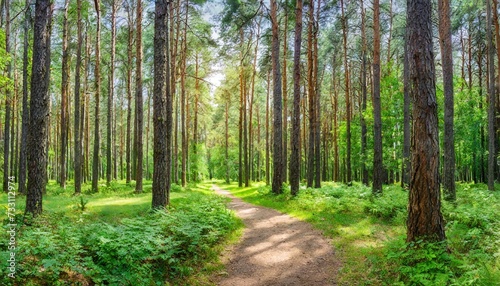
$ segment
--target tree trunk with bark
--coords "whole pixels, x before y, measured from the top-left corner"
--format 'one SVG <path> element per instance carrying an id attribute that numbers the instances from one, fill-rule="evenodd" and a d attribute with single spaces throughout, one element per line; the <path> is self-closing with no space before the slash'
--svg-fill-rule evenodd
<path id="1" fill-rule="evenodd" d="M 282 88 L 281 73 L 279 59 L 280 55 L 279 30 L 279 26 L 277 14 L 277 0 L 271 0 L 271 13 L 272 35 L 272 56 L 273 84 L 273 115 L 274 119 L 273 124 L 273 173 L 272 192 L 278 194 L 282 192 L 283 174 L 283 152 L 282 129 Z"/>
<path id="2" fill-rule="evenodd" d="M 373 6 L 374 10 L 374 41 L 373 64 L 373 106 L 374 128 L 374 150 L 373 173 L 373 181 L 372 192 L 375 194 L 382 194 L 383 173 L 384 169 L 382 159 L 383 159 L 382 140 L 382 128 L 381 111 L 380 88 L 381 71 L 380 70 L 380 9 L 379 0 L 374 0 Z"/>
<path id="3" fill-rule="evenodd" d="M 453 66 L 452 49 L 450 0 L 438 0 L 439 22 L 439 33 L 442 63 L 444 91 L 444 138 L 443 136 L 444 144 L 443 181 L 444 197 L 446 200 L 455 201 L 456 197 L 455 184 L 455 158 L 454 135 L 454 126 L 453 122 L 454 118 L 454 105 L 453 82 Z"/>
<path id="4" fill-rule="evenodd" d="M 95 7 L 97 16 L 96 21 L 96 32 L 95 55 L 95 70 L 94 74 L 95 90 L 95 94 L 94 135 L 93 165 L 92 168 L 92 192 L 98 192 L 99 170 L 100 164 L 100 134 L 99 130 L 100 122 L 100 90 L 101 86 L 100 69 L 100 32 L 101 28 L 100 17 L 100 4 L 99 0 L 95 0 Z"/>
<path id="5" fill-rule="evenodd" d="M 300 118 L 301 112 L 300 108 L 301 92 L 300 82 L 301 78 L 301 64 L 300 60 L 302 36 L 302 15 L 303 5 L 302 0 L 296 0 L 296 15 L 294 49 L 294 67 L 293 71 L 294 81 L 293 115 L 292 120 L 291 148 L 290 169 L 290 177 L 291 195 L 297 195 L 299 190 L 300 176 Z"/>
<path id="6" fill-rule="evenodd" d="M 412 165 L 407 224 L 407 241 L 411 242 L 421 239 L 432 241 L 441 241 L 445 239 L 444 223 L 441 211 L 439 176 L 439 158 L 438 125 L 434 62 L 431 18 L 432 12 L 430 0 L 409 0 L 407 14 L 408 48 L 408 55 L 410 70 L 410 93 L 414 103 L 413 110 Z"/>
<path id="7" fill-rule="evenodd" d="M 82 174 L 82 143 L 81 136 L 80 134 L 84 132 L 81 127 L 81 120 L 80 116 L 81 109 L 80 105 L 81 101 L 80 94 L 80 77 L 82 58 L 82 23 L 81 14 L 82 6 L 81 0 L 77 0 L 77 33 L 78 38 L 77 43 L 75 75 L 74 98 L 75 109 L 74 110 L 74 174 L 75 194 L 81 194 Z"/>
<path id="8" fill-rule="evenodd" d="M 494 53 L 495 53 L 492 34 L 492 12 L 490 0 L 486 0 L 486 9 L 487 15 L 486 19 L 487 23 L 486 32 L 487 47 L 488 53 L 488 62 L 489 90 L 488 125 L 488 155 L 488 188 L 491 192 L 495 190 L 494 184 L 495 182 L 495 166 L 496 160 L 495 139 L 496 135 L 495 130 L 495 112 L 496 90 L 495 86 Z"/>
<path id="9" fill-rule="evenodd" d="M 61 74 L 62 72 L 61 93 L 61 116 L 60 125 L 61 139 L 60 166 L 59 183 L 62 188 L 66 188 L 66 159 L 68 143 L 69 121 L 69 108 L 68 104 L 69 90 L 70 57 L 68 42 L 69 34 L 68 19 L 69 0 L 65 1 L 63 20 L 63 27 L 62 50 L 62 67 Z"/>
<path id="10" fill-rule="evenodd" d="M 142 47 L 142 0 L 137 0 L 136 25 L 136 95 L 135 99 L 136 99 L 135 105 L 137 130 L 136 144 L 137 160 L 135 176 L 136 182 L 135 193 L 141 193 L 143 189 L 143 119 L 143 96 L 142 67 L 142 58 L 143 54 Z"/>
<path id="11" fill-rule="evenodd" d="M 25 9 L 24 35 L 23 50 L 23 88 L 22 111 L 21 143 L 20 149 L 19 164 L 19 178 L 18 183 L 19 193 L 24 194 L 26 193 L 26 170 L 27 160 L 26 162 L 27 154 L 27 138 L 29 119 L 29 115 L 28 94 L 29 90 L 28 85 L 28 69 L 29 61 L 28 57 L 29 51 L 29 32 L 31 29 L 31 9 L 30 0 L 26 0 Z"/>
<path id="12" fill-rule="evenodd" d="M 47 0 L 37 0 L 35 4 L 35 15 L 34 32 L 31 89 L 30 110 L 30 123 L 28 131 L 28 143 L 27 147 L 28 163 L 28 180 L 25 213 L 36 216 L 42 213 L 42 194 L 45 193 L 47 178 L 47 146 L 49 113 L 50 101 L 49 95 L 50 61 L 50 29 L 52 13 L 52 8 L 51 1 Z"/>
<path id="13" fill-rule="evenodd" d="M 168 102 L 170 98 L 168 51 L 168 37 L 167 33 L 168 23 L 168 2 L 165 0 L 158 0 L 155 4 L 155 25 L 154 48 L 154 83 L 153 106 L 154 143 L 153 152 L 154 163 L 152 193 L 152 208 L 157 209 L 166 207 L 168 203 L 170 168 L 168 154 L 168 150 L 171 142 L 168 140 L 171 136 L 168 127 L 168 122 L 171 117 L 171 110 L 168 110 Z"/>
<path id="14" fill-rule="evenodd" d="M 5 91 L 6 93 L 6 99 L 4 135 L 4 149 L 3 182 L 3 191 L 7 193 L 8 191 L 9 178 L 11 175 L 9 169 L 9 164 L 10 148 L 9 144 L 10 140 L 10 134 L 11 104 L 13 103 L 13 99 L 11 97 L 11 88 L 7 87 Z M 6 19 L 5 20 L 5 39 L 6 37 L 5 48 L 6 54 L 10 54 L 10 5 L 9 0 L 5 0 Z M 12 61 L 9 61 L 6 68 L 7 77 L 11 78 L 12 65 Z"/>

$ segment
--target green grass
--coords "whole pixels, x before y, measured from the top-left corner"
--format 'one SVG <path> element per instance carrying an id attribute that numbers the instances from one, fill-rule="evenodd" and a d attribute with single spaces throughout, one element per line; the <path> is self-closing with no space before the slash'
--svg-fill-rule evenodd
<path id="1" fill-rule="evenodd" d="M 34 220 L 23 218 L 26 197 L 18 195 L 16 199 L 17 245 L 16 255 L 18 263 L 16 282 L 25 285 L 72 285 L 82 283 L 92 283 L 117 285 L 121 283 L 143 285 L 212 285 L 209 278 L 217 271 L 223 271 L 223 266 L 219 260 L 220 254 L 228 243 L 234 243 L 241 234 L 243 223 L 224 207 L 227 199 L 214 195 L 210 184 L 190 185 L 184 189 L 174 185 L 171 194 L 171 203 L 166 212 L 152 212 L 151 207 L 151 181 L 145 181 L 143 193 L 135 194 L 133 185 L 127 185 L 123 182 L 113 182 L 108 187 L 101 181 L 98 193 L 89 193 L 90 185 L 84 185 L 80 196 L 73 196 L 73 185 L 68 185 L 66 189 L 62 189 L 54 182 L 49 182 L 46 193 L 43 198 L 43 214 Z M 10 252 L 7 248 L 8 235 L 5 230 L 0 235 L 0 258 L 6 261 Z M 6 269 L 2 266 L 0 284 L 13 283 L 7 277 Z M 0 207 L 7 208 L 7 195 L 2 193 L 0 197 Z M 5 229 L 8 222 L 6 212 L 1 212 L 0 217 Z M 86 207 L 82 211 L 82 200 Z"/>
<path id="2" fill-rule="evenodd" d="M 500 194 L 487 191 L 484 185 L 459 184 L 456 206 L 443 201 L 443 211 L 447 224 L 447 246 L 451 253 L 439 251 L 442 247 L 431 245 L 425 245 L 424 250 L 412 250 L 405 242 L 405 224 L 408 193 L 396 185 L 384 186 L 384 194 L 380 197 L 374 197 L 371 193 L 371 189 L 358 183 L 350 187 L 336 183 L 323 183 L 322 189 L 308 189 L 301 187 L 298 197 L 291 197 L 288 187 L 283 194 L 277 195 L 272 194 L 269 187 L 262 183 L 255 183 L 251 186 L 240 188 L 234 183 L 228 185 L 219 180 L 218 185 L 248 202 L 276 209 L 310 223 L 323 232 L 325 236 L 330 237 L 336 249 L 337 256 L 342 262 L 342 267 L 339 271 L 339 285 L 500 285 L 500 222 Z M 414 264 L 415 267 L 405 268 L 406 264 Z"/>

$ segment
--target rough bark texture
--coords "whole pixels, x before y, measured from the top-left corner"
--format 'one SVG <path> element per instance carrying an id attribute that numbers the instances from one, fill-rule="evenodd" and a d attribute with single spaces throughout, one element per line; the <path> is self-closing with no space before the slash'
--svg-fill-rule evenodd
<path id="1" fill-rule="evenodd" d="M 4 153 L 3 176 L 3 191 L 8 193 L 8 188 L 9 176 L 11 176 L 9 169 L 9 161 L 10 149 L 9 145 L 10 139 L 10 129 L 11 107 L 12 102 L 13 104 L 13 100 L 11 97 L 11 91 L 10 87 L 6 89 L 6 105 L 5 109 L 4 144 Z M 5 50 L 8 55 L 10 52 L 10 12 L 9 1 L 11 0 L 6 0 L 5 4 L 6 14 L 5 37 L 6 35 L 6 46 Z M 11 78 L 12 64 L 10 60 L 7 66 L 7 77 Z"/>
<path id="2" fill-rule="evenodd" d="M 107 115 L 107 121 L 106 162 L 106 182 L 109 187 L 112 178 L 112 141 L 113 119 L 113 107 L 114 87 L 115 61 L 116 39 L 116 5 L 115 1 L 112 1 L 111 16 L 111 47 L 110 64 L 108 88 Z"/>
<path id="3" fill-rule="evenodd" d="M 455 183 L 455 158 L 454 135 L 454 126 L 453 122 L 454 116 L 453 74 L 452 44 L 451 33 L 450 6 L 450 0 L 438 0 L 439 22 L 439 33 L 441 53 L 444 90 L 444 138 L 443 136 L 444 144 L 443 180 L 444 198 L 453 202 L 456 198 Z"/>
<path id="4" fill-rule="evenodd" d="M 410 108 L 410 102 L 411 100 L 409 90 L 410 89 L 409 82 L 409 64 L 407 38 L 407 32 L 405 32 L 405 41 L 404 54 L 405 52 L 404 61 L 404 111 L 403 150 L 403 155 L 402 174 L 401 187 L 405 188 L 409 186 L 410 179 L 411 163 L 410 153 L 411 143 L 411 134 L 410 123 L 411 119 Z"/>
<path id="5" fill-rule="evenodd" d="M 318 60 L 318 25 L 320 14 L 321 0 L 317 0 L 316 18 L 313 23 L 313 55 L 314 77 L 314 81 L 313 81 L 315 89 L 315 106 L 314 135 L 315 139 L 314 141 L 315 145 L 314 149 L 315 165 L 315 169 L 314 188 L 321 188 L 321 132 L 320 115 L 321 111 L 320 98 L 321 91 L 320 86 L 321 86 L 321 82 L 318 77 L 319 73 L 318 71 L 319 67 Z"/>
<path id="6" fill-rule="evenodd" d="M 293 113 L 292 122 L 291 146 L 290 171 L 290 178 L 291 194 L 295 195 L 299 192 L 300 170 L 300 114 L 301 116 L 300 107 L 301 93 L 300 86 L 301 72 L 300 61 L 302 34 L 302 15 L 303 5 L 302 0 L 296 0 L 296 18 L 295 29 L 294 52 L 294 66 L 293 68 L 294 84 Z"/>
<path id="7" fill-rule="evenodd" d="M 37 217 L 42 211 L 42 195 L 45 191 L 47 180 L 47 148 L 49 109 L 49 83 L 50 71 L 49 67 L 50 61 L 50 26 L 52 11 L 51 0 L 37 0 L 35 6 L 35 15 L 32 68 L 30 109 L 30 123 L 28 133 L 28 144 L 27 148 L 28 160 L 28 180 L 25 212 Z"/>
<path id="8" fill-rule="evenodd" d="M 68 50 L 68 39 L 69 35 L 68 22 L 68 16 L 69 0 L 66 0 L 63 17 L 63 28 L 62 51 L 62 67 L 61 74 L 62 72 L 61 93 L 61 113 L 60 130 L 61 134 L 60 169 L 59 182 L 61 187 L 65 189 L 66 183 L 66 176 L 67 170 L 66 166 L 68 141 L 69 123 L 69 106 L 68 102 L 69 96 L 69 81 L 70 65 L 69 58 L 70 54 Z"/>
<path id="9" fill-rule="evenodd" d="M 347 57 L 347 18 L 344 11 L 344 5 L 343 0 L 341 0 L 342 23 L 343 37 L 344 57 L 345 79 L 345 89 L 346 115 L 346 135 L 347 139 L 346 164 L 346 181 L 349 186 L 352 182 L 351 156 L 351 115 L 350 92 L 350 88 L 349 69 Z"/>
<path id="10" fill-rule="evenodd" d="M 100 20 L 100 6 L 99 0 L 95 0 L 95 7 L 97 15 L 96 22 L 96 32 L 95 55 L 95 73 L 94 71 L 95 94 L 94 135 L 94 142 L 92 174 L 92 192 L 98 192 L 99 171 L 100 159 L 100 134 L 99 129 L 100 123 L 100 90 L 101 86 L 100 69 L 100 31 L 101 27 Z"/>
<path id="11" fill-rule="evenodd" d="M 287 167 L 288 163 L 288 100 L 288 95 L 287 72 L 287 64 L 288 42 L 287 38 L 288 34 L 288 0 L 285 0 L 284 7 L 284 20 L 283 43 L 283 70 L 282 81 L 283 103 L 283 182 L 287 181 L 288 169 Z M 257 58 L 257 53 L 255 53 L 255 58 Z M 258 33 L 257 37 L 258 39 L 259 35 Z M 260 29 L 260 22 L 259 27 Z"/>
<path id="12" fill-rule="evenodd" d="M 167 88 L 168 83 L 167 78 L 167 52 L 168 48 L 167 25 L 167 16 L 168 2 L 165 0 L 159 0 L 155 2 L 155 25 L 154 48 L 154 83 L 153 106 L 154 143 L 153 151 L 154 165 L 153 174 L 152 197 L 152 208 L 163 208 L 167 205 L 168 183 L 168 178 L 170 173 L 167 149 L 170 143 L 163 139 L 169 134 L 167 123 L 168 118 L 167 109 L 167 99 L 166 94 L 170 92 Z"/>
<path id="13" fill-rule="evenodd" d="M 487 25 L 486 32 L 488 55 L 488 65 L 489 85 L 488 90 L 489 96 L 488 119 L 488 150 L 489 154 L 488 159 L 488 189 L 494 192 L 494 181 L 496 156 L 495 149 L 495 103 L 496 99 L 495 82 L 494 59 L 494 48 L 492 36 L 492 24 L 491 5 L 490 0 L 486 0 L 487 20 Z"/>
<path id="14" fill-rule="evenodd" d="M 273 118 L 274 116 L 273 125 L 273 171 L 272 192 L 278 194 L 282 192 L 283 174 L 283 153 L 282 130 L 282 88 L 281 73 L 279 59 L 280 53 L 278 17 L 277 16 L 277 0 L 271 0 L 271 11 L 272 33 L 272 59 L 273 81 Z"/>
<path id="15" fill-rule="evenodd" d="M 374 0 L 373 4 L 374 14 L 374 41 L 373 64 L 373 106 L 374 128 L 374 148 L 373 171 L 373 179 L 372 192 L 376 194 L 382 193 L 383 173 L 383 164 L 382 160 L 383 156 L 382 151 L 382 127 L 381 110 L 380 87 L 380 81 L 381 77 L 380 66 L 380 9 L 379 0 Z"/>
<path id="16" fill-rule="evenodd" d="M 364 185 L 369 186 L 369 181 L 368 170 L 366 166 L 367 156 L 367 127 L 365 118 L 363 113 L 366 111 L 367 105 L 367 51 L 366 28 L 366 12 L 364 8 L 364 1 L 362 0 L 360 1 L 361 9 L 361 26 L 362 48 L 361 88 L 361 112 L 360 116 L 361 134 L 361 146 L 362 164 L 361 169 L 362 181 Z"/>
<path id="17" fill-rule="evenodd" d="M 127 75 L 126 79 L 127 101 L 127 111 L 126 144 L 126 183 L 130 185 L 131 179 L 131 125 L 132 119 L 131 115 L 132 113 L 132 90 L 131 86 L 132 82 L 132 65 L 133 55 L 132 51 L 133 39 L 133 26 L 132 28 L 133 20 L 133 11 L 131 7 L 133 3 L 132 3 L 127 7 L 128 25 L 127 50 Z"/>
<path id="18" fill-rule="evenodd" d="M 315 123 L 316 117 L 315 90 L 314 62 L 313 57 L 313 53 L 314 49 L 313 44 L 313 39 L 314 7 L 314 1 L 312 0 L 309 3 L 308 20 L 307 55 L 307 67 L 308 87 L 307 92 L 309 107 L 309 131 L 308 152 L 307 175 L 307 187 L 309 188 L 313 187 L 314 178 L 315 172 L 315 138 L 316 140 L 315 131 L 316 125 Z"/>
<path id="19" fill-rule="evenodd" d="M 410 75 L 410 93 L 414 103 L 413 110 L 412 165 L 407 226 L 407 242 L 414 241 L 420 239 L 435 241 L 445 240 L 444 223 L 440 208 L 441 207 L 439 177 L 439 152 L 437 107 L 435 83 L 435 73 L 433 49 L 431 13 L 431 0 L 409 0 L 407 13 L 408 44 Z"/>
<path id="20" fill-rule="evenodd" d="M 23 87 L 22 110 L 22 117 L 21 138 L 19 160 L 19 178 L 18 183 L 19 193 L 24 194 L 26 193 L 26 186 L 27 144 L 27 138 L 29 119 L 28 90 L 28 69 L 29 61 L 28 57 L 29 45 L 29 32 L 31 28 L 31 9 L 30 0 L 26 0 L 25 8 L 26 10 L 25 14 L 24 31 L 23 56 Z"/>
<path id="21" fill-rule="evenodd" d="M 75 101 L 74 120 L 74 173 L 75 194 L 81 194 L 82 172 L 82 151 L 81 132 L 84 133 L 81 127 L 80 118 L 80 113 L 81 109 L 80 104 L 80 75 L 82 60 L 82 32 L 81 9 L 81 0 L 77 0 L 77 31 L 78 35 L 77 46 L 77 52 L 75 72 L 74 100 Z"/>
<path id="22" fill-rule="evenodd" d="M 143 55 L 142 46 L 142 0 L 137 0 L 137 13 L 136 40 L 136 100 L 135 104 L 137 128 L 136 146 L 137 158 L 137 162 L 135 175 L 136 182 L 135 193 L 141 193 L 143 189 L 143 124 L 143 104 L 142 61 L 142 53 Z"/>

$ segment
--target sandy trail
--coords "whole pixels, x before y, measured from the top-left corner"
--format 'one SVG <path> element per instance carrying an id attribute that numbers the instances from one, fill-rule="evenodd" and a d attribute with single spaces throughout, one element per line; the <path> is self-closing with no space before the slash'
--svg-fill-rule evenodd
<path id="1" fill-rule="evenodd" d="M 227 273 L 221 274 L 214 278 L 216 285 L 244 286 L 291 285 L 303 286 L 308 285 L 322 286 L 327 285 L 336 285 L 336 275 L 341 263 L 335 259 L 335 254 L 330 242 L 309 224 L 275 210 L 247 203 L 214 185 L 213 188 L 217 194 L 226 196 L 232 199 L 228 206 L 244 221 L 245 229 L 241 241 L 226 252 L 223 258 Z"/>

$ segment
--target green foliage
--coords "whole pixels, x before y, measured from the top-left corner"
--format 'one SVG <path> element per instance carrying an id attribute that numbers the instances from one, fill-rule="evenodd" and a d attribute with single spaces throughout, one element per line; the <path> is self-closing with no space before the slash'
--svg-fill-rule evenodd
<path id="1" fill-rule="evenodd" d="M 426 243 L 422 241 L 408 245 L 404 241 L 407 212 L 408 192 L 395 185 L 385 185 L 382 196 L 374 196 L 370 188 L 356 182 L 350 188 L 342 184 L 324 182 L 323 188 L 315 189 L 301 187 L 298 195 L 294 198 L 287 192 L 276 196 L 270 192 L 270 187 L 259 184 L 249 188 L 237 188 L 236 184 L 223 186 L 235 195 L 253 203 L 277 209 L 308 221 L 332 238 L 333 244 L 341 251 L 337 252 L 343 263 L 339 278 L 339 284 L 346 285 L 500 285 L 500 218 L 497 210 L 500 209 L 500 194 L 488 191 L 485 185 L 458 184 L 456 204 L 444 202 L 442 209 L 446 224 L 447 241 L 443 243 Z"/>
<path id="2" fill-rule="evenodd" d="M 76 208 L 81 211 L 82 211 L 82 212 L 86 210 L 86 205 L 87 205 L 89 201 L 85 199 L 84 198 L 83 196 L 79 196 L 79 200 L 77 200 Z"/>
<path id="3" fill-rule="evenodd" d="M 63 211 L 45 211 L 43 215 L 34 219 L 30 226 L 18 224 L 16 239 L 18 243 L 16 250 L 16 283 L 26 285 L 43 283 L 47 285 L 75 285 L 88 283 L 102 285 L 163 285 L 169 281 L 174 284 L 180 284 L 209 258 L 214 259 L 216 254 L 213 248 L 224 240 L 241 225 L 231 212 L 225 208 L 225 199 L 195 191 L 184 191 L 181 196 L 173 199 L 171 207 L 166 211 L 152 211 L 139 216 L 122 217 L 120 221 L 107 221 L 91 219 L 83 210 L 88 201 L 80 197 L 79 209 L 83 211 L 77 216 L 69 216 Z M 10 253 L 7 247 L 7 232 L 2 230 L 0 245 L 0 258 L 7 260 Z M 1 268 L 0 273 L 0 284 L 5 285 L 11 282 L 8 277 L 6 268 Z M 87 211 L 93 212 L 93 201 L 88 203 Z M 8 228 L 6 220 L 2 228 Z"/>
<path id="4" fill-rule="evenodd" d="M 450 254 L 447 250 L 445 242 L 431 243 L 420 241 L 410 243 L 397 246 L 392 245 L 387 252 L 387 258 L 391 260 L 396 267 L 395 271 L 399 273 L 398 281 L 403 285 L 447 285 L 451 283 L 456 273 L 460 271 L 461 262 Z"/>

